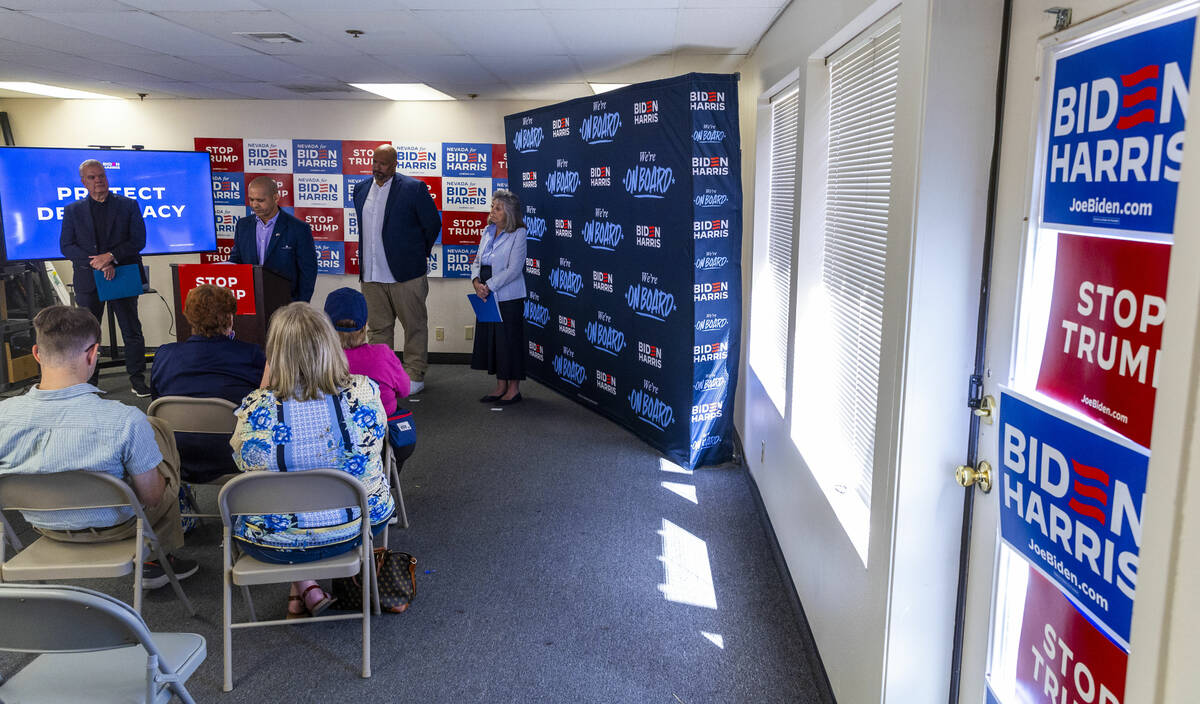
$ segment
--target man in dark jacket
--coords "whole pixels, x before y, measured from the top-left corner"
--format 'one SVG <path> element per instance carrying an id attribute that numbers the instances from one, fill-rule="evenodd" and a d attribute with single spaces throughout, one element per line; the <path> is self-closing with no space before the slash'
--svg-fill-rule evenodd
<path id="1" fill-rule="evenodd" d="M 80 177 L 88 192 L 88 198 L 66 205 L 64 211 L 60 241 L 61 253 L 74 264 L 73 285 L 77 304 L 90 310 L 97 320 L 102 320 L 105 302 L 99 299 L 93 271 L 100 271 L 108 281 L 115 277 L 115 266 L 136 265 L 142 272 L 140 253 L 146 242 L 145 224 L 138 201 L 110 192 L 105 167 L 98 160 L 90 159 L 80 164 Z M 137 306 L 138 296 L 108 300 L 120 327 L 125 349 L 125 364 L 134 393 L 140 397 L 147 397 L 150 393 L 145 381 L 145 345 Z M 98 372 L 93 374 L 91 383 L 98 383 Z"/>
<path id="2" fill-rule="evenodd" d="M 317 258 L 310 226 L 278 208 L 278 184 L 270 176 L 261 176 L 252 180 L 247 186 L 247 201 L 253 214 L 239 219 L 235 229 L 235 242 L 228 262 L 259 265 L 288 279 L 292 284 L 291 297 L 293 301 L 310 302 L 315 286 L 317 271 Z"/>
<path id="3" fill-rule="evenodd" d="M 360 230 L 362 292 L 367 302 L 370 343 L 394 345 L 394 320 L 399 319 L 404 331 L 403 365 L 412 382 L 411 393 L 422 391 L 428 362 L 427 260 L 441 227 L 440 216 L 424 182 L 396 173 L 398 152 L 390 145 L 381 145 L 373 151 L 373 177 L 354 185 L 353 198 Z"/>

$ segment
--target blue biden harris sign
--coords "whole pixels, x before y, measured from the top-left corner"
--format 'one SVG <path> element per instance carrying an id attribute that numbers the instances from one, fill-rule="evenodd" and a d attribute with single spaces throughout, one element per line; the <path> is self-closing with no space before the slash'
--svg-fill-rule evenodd
<path id="1" fill-rule="evenodd" d="M 1195 17 L 1135 32 L 1058 58 L 1053 65 L 1053 88 L 1049 110 L 1049 139 L 1045 149 L 1043 222 L 1070 227 L 1096 228 L 1170 235 L 1173 231 L 1177 189 L 1184 152 L 1184 140 Z"/>

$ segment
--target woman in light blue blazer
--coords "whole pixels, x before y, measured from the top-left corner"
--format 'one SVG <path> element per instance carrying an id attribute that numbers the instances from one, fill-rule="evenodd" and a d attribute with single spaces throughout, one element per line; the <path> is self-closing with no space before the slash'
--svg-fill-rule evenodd
<path id="1" fill-rule="evenodd" d="M 480 245 L 471 270 L 475 293 L 483 300 L 495 295 L 503 323 L 477 322 L 471 366 L 497 376 L 497 385 L 491 393 L 481 398 L 481 402 L 503 406 L 521 402 L 519 384 L 525 377 L 524 301 L 526 294 L 524 271 L 527 232 L 521 215 L 521 205 L 517 196 L 505 189 L 494 191 L 488 225 L 482 233 Z"/>

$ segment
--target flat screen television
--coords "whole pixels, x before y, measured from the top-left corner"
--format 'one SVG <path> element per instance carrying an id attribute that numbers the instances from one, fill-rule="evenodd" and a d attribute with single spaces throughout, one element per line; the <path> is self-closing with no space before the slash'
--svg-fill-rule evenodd
<path id="1" fill-rule="evenodd" d="M 216 250 L 216 229 L 211 176 L 210 156 L 207 152 L 13 147 L 0 147 L 0 257 L 0 261 L 63 259 L 59 244 L 64 206 L 88 195 L 79 177 L 79 164 L 91 158 L 105 164 L 110 190 L 137 200 L 144 215 L 147 239 L 142 255 L 211 252 Z"/>

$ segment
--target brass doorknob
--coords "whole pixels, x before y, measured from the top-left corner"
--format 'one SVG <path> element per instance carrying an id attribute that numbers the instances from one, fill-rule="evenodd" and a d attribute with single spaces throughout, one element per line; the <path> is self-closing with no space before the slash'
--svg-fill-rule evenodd
<path id="1" fill-rule="evenodd" d="M 990 463 L 982 459 L 978 464 L 978 468 L 973 468 L 966 465 L 961 465 L 957 467 L 956 474 L 956 479 L 960 486 L 967 488 L 976 485 L 979 489 L 985 493 L 990 492 L 992 485 L 992 476 Z"/>

